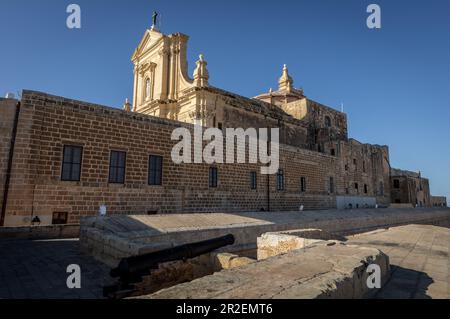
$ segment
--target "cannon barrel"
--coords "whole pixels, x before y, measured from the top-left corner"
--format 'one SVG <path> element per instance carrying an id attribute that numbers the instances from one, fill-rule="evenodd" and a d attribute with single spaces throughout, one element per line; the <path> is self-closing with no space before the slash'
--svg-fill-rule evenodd
<path id="1" fill-rule="evenodd" d="M 117 268 L 111 270 L 110 275 L 114 278 L 118 277 L 125 278 L 130 278 L 143 275 L 148 274 L 149 270 L 157 268 L 160 263 L 193 258 L 210 252 L 225 246 L 234 244 L 235 239 L 233 235 L 230 234 L 225 236 L 194 243 L 191 243 L 163 250 L 136 256 L 125 258 L 121 260 Z"/>

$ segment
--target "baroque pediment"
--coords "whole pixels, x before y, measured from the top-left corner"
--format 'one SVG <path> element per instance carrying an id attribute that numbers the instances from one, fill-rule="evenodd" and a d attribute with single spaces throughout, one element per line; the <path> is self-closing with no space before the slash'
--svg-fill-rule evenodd
<path id="1" fill-rule="evenodd" d="M 163 34 L 157 31 L 150 29 L 145 31 L 145 33 L 141 41 L 135 51 L 132 57 L 132 60 L 134 60 L 145 52 L 152 47 L 161 40 L 164 36 Z"/>

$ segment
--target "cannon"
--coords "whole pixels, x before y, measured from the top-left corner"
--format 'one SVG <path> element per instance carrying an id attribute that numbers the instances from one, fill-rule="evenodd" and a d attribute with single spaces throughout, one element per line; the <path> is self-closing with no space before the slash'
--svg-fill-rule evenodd
<path id="1" fill-rule="evenodd" d="M 150 275 L 152 270 L 157 269 L 159 264 L 172 261 L 191 259 L 213 251 L 226 246 L 234 244 L 235 240 L 234 236 L 230 234 L 225 236 L 211 239 L 199 242 L 186 244 L 150 253 L 124 258 L 119 262 L 118 266 L 110 271 L 111 278 L 118 278 L 118 283 L 113 285 L 103 287 L 103 296 L 112 299 L 120 299 L 132 295 L 135 291 L 134 285 L 141 282 L 143 276 Z"/>

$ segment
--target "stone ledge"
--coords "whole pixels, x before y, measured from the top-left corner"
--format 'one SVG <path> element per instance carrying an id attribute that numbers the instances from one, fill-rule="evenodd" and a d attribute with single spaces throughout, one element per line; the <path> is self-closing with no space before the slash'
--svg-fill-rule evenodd
<path id="1" fill-rule="evenodd" d="M 70 224 L 66 225 L 59 225 L 37 226 L 10 227 L 0 227 L 0 238 L 29 239 L 59 239 L 78 238 L 80 233 L 80 225 L 76 224 Z"/>
<path id="2" fill-rule="evenodd" d="M 364 298 L 375 293 L 377 289 L 372 290 L 367 287 L 367 266 L 374 263 L 380 266 L 382 286 L 387 280 L 390 274 L 389 257 L 377 249 L 336 243 L 332 246 L 328 246 L 326 242 L 308 247 L 304 250 L 296 250 L 286 254 L 273 257 L 237 268 L 222 271 L 190 282 L 165 289 L 150 295 L 138 297 L 140 299 L 269 299 L 283 299 Z M 261 280 L 261 278 L 267 278 L 267 274 L 271 275 L 271 280 Z"/>

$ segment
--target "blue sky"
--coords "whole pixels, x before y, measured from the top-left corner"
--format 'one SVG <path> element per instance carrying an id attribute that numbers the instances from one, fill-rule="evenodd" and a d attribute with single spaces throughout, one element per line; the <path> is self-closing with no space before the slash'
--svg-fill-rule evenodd
<path id="1" fill-rule="evenodd" d="M 207 59 L 211 85 L 250 97 L 266 91 L 271 87 L 276 88 L 283 63 L 287 64 L 297 87 L 303 87 L 308 97 L 338 109 L 343 102 L 349 118 L 349 135 L 363 142 L 390 145 L 392 166 L 417 171 L 430 178 L 432 193 L 450 197 L 449 141 L 450 133 L 450 2 L 446 0 L 409 1 L 403 0 L 341 0 L 279 0 L 275 1 L 255 0 L 144 0 L 69 0 L 0 0 L 0 94 L 18 91 L 25 88 L 111 106 L 121 106 L 125 97 L 132 98 L 133 79 L 130 58 L 146 28 L 150 26 L 153 9 L 161 13 L 161 28 L 164 33 L 181 32 L 190 36 L 188 55 L 190 74 L 199 53 L 203 53 Z M 382 30 L 369 30 L 366 25 L 366 8 L 369 3 L 378 3 L 382 10 Z M 82 29 L 69 31 L 65 23 L 67 17 L 66 8 L 71 3 L 80 4 L 82 12 Z"/>

